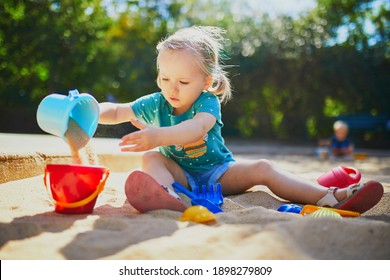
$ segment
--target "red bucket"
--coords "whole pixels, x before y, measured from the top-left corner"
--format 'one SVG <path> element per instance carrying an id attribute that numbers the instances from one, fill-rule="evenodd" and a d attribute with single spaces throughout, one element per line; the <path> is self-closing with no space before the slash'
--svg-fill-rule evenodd
<path id="1" fill-rule="evenodd" d="M 79 214 L 92 213 L 94 207 L 99 194 L 104 188 L 104 186 L 109 174 L 109 169 L 104 167 L 98 166 L 72 165 L 70 164 L 47 164 L 45 169 L 44 178 L 44 183 L 47 190 L 47 175 L 49 175 L 50 187 L 51 196 L 54 202 L 56 212 L 70 214 Z"/>

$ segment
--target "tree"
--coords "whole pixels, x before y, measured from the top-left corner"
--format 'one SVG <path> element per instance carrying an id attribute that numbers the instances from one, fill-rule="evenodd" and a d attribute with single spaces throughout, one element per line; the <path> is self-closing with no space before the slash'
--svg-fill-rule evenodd
<path id="1" fill-rule="evenodd" d="M 48 94 L 55 92 L 65 93 L 74 88 L 91 93 L 101 102 L 109 96 L 124 102 L 157 90 L 156 79 L 156 45 L 160 39 L 182 27 L 194 25 L 216 25 L 227 30 L 227 45 L 223 55 L 233 84 L 234 98 L 223 107 L 225 132 L 234 135 L 275 139 L 311 139 L 331 133 L 332 118 L 339 114 L 350 113 L 390 114 L 389 75 L 389 4 L 382 0 L 317 0 L 318 6 L 296 18 L 282 15 L 274 17 L 252 9 L 243 1 L 211 0 L 173 0 L 169 1 L 147 0 L 138 1 L 58 0 L 23 1 L 5 0 L 0 3 L 0 101 L 2 121 L 28 112 L 30 117 L 34 115 L 39 101 Z M 22 126 L 31 125 L 25 119 L 20 122 Z M 5 120 L 0 126 L 1 131 L 8 124 Z"/>
<path id="2" fill-rule="evenodd" d="M 23 103 L 37 103 L 42 97 L 55 91 L 66 93 L 70 89 L 78 87 L 82 90 L 92 87 L 97 77 L 90 70 L 99 66 L 99 62 L 108 54 L 104 39 L 105 33 L 112 23 L 101 4 L 101 0 L 73 1 L 68 0 L 62 1 L 47 0 L 37 1 L 19 1 L 5 0 L 0 3 L 0 83 L 2 84 L 0 106 L 8 106 Z"/>

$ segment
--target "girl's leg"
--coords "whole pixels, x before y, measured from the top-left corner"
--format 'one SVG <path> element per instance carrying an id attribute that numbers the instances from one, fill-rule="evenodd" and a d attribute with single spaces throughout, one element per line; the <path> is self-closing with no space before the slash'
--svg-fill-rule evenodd
<path id="1" fill-rule="evenodd" d="M 268 160 L 258 160 L 246 162 L 234 163 L 230 169 L 219 179 L 223 187 L 223 191 L 225 195 L 229 195 L 241 193 L 256 185 L 266 185 L 273 193 L 281 198 L 297 203 L 308 204 L 314 204 L 326 194 L 328 189 L 322 186 L 315 184 L 313 184 L 296 175 L 289 173 L 277 167 Z M 335 194 L 335 197 L 340 201 L 346 198 L 346 189 L 338 189 Z"/>
<path id="2" fill-rule="evenodd" d="M 144 172 L 140 171 L 133 171 L 128 177 L 125 184 L 125 191 L 128 202 L 141 213 L 159 209 L 168 209 L 178 211 L 183 211 L 188 207 L 181 202 L 179 196 L 175 193 L 171 184 L 176 180 L 184 183 L 185 176 L 182 170 L 176 163 L 157 152 L 148 152 L 144 154 L 142 162 L 142 168 Z"/>
<path id="3" fill-rule="evenodd" d="M 153 177 L 158 183 L 173 190 L 172 183 L 175 181 L 179 182 L 182 185 L 188 187 L 187 179 L 181 167 L 174 161 L 158 152 L 154 151 L 149 151 L 144 154 L 142 160 L 142 170 L 146 173 Z"/>

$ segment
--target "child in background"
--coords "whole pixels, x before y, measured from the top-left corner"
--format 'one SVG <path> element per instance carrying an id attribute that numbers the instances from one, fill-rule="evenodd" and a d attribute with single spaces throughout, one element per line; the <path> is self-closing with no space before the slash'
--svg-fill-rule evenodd
<path id="1" fill-rule="evenodd" d="M 330 147 L 330 151 L 332 156 L 342 158 L 345 160 L 351 160 L 352 158 L 352 154 L 354 150 L 354 145 L 350 139 L 349 140 L 348 133 L 349 129 L 347 123 L 344 122 L 339 120 L 335 122 L 333 126 L 334 132 L 334 134 L 331 139 Z"/>
<path id="2" fill-rule="evenodd" d="M 223 54 L 224 31 L 216 27 L 193 27 L 182 29 L 160 42 L 157 47 L 157 84 L 161 91 L 146 95 L 132 102 L 119 104 L 107 102 L 100 104 L 100 124 L 115 124 L 129 121 L 140 130 L 123 136 L 119 144 L 123 152 L 138 152 L 145 151 L 142 161 L 142 171 L 135 171 L 130 174 L 125 183 L 125 191 L 129 203 L 141 213 L 157 209 L 165 209 L 184 211 L 186 207 L 171 185 L 176 181 L 190 190 L 197 186 L 221 183 L 223 195 L 232 195 L 242 193 L 256 185 L 265 185 L 275 194 L 281 198 L 297 203 L 331 207 L 363 213 L 377 204 L 383 195 L 383 186 L 374 180 L 340 188 L 328 188 L 312 183 L 279 168 L 270 161 L 263 159 L 244 162 L 236 162 L 233 155 L 225 144 L 221 132 L 223 124 L 221 116 L 221 103 L 228 101 L 231 96 L 230 82 L 223 67 L 220 55 Z M 150 150 L 158 147 L 159 151 Z"/>
<path id="3" fill-rule="evenodd" d="M 319 140 L 319 148 L 317 149 L 317 153 L 321 159 L 327 159 L 328 157 L 333 160 L 340 160 L 349 161 L 353 159 L 354 145 L 348 136 L 349 129 L 348 125 L 343 121 L 339 120 L 334 123 L 333 128 L 334 133 L 330 139 L 324 140 Z"/>

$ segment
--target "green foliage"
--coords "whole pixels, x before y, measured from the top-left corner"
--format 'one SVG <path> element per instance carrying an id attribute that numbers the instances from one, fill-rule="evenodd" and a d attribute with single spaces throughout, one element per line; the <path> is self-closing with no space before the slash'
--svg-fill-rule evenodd
<path id="1" fill-rule="evenodd" d="M 223 108 L 226 132 L 249 137 L 259 137 L 277 139 L 313 139 L 330 135 L 332 118 L 339 114 L 367 113 L 376 114 L 390 114 L 389 75 L 389 4 L 385 1 L 363 0 L 317 0 L 317 7 L 295 18 L 284 16 L 272 17 L 251 8 L 245 1 L 211 0 L 177 0 L 165 1 L 151 0 L 129 1 L 75 0 L 32 0 L 26 1 L 2 0 L 0 6 L 0 108 L 35 108 L 42 98 L 53 92 L 67 93 L 69 89 L 77 88 L 81 91 L 90 92 L 100 101 L 106 100 L 109 95 L 119 101 L 126 102 L 158 89 L 156 83 L 156 45 L 161 38 L 181 27 L 196 25 L 217 25 L 227 30 L 228 41 L 225 55 L 231 58 L 225 61 L 234 87 L 234 99 Z"/>
<path id="2" fill-rule="evenodd" d="M 105 10 L 100 6 L 101 0 L 75 1 L 19 1 L 3 0 L 0 5 L 1 48 L 0 55 L 1 62 L 0 67 L 0 83 L 2 84 L 0 105 L 5 106 L 25 102 L 29 103 L 33 102 L 37 103 L 42 97 L 52 92 L 64 92 L 79 85 L 82 80 L 81 90 L 90 89 L 96 80 L 96 74 L 90 70 L 99 70 L 99 60 L 106 55 L 106 46 L 103 39 L 107 30 L 111 23 L 111 19 L 107 17 Z"/>
<path id="3" fill-rule="evenodd" d="M 156 46 L 159 40 L 167 34 L 167 21 L 164 15 L 159 12 L 160 6 L 158 1 L 143 1 L 143 4 L 129 2 L 126 6 L 121 8 L 117 18 L 116 23 L 107 33 L 107 42 L 112 46 L 110 71 L 111 75 L 107 74 L 107 80 L 100 90 L 100 92 L 109 92 L 122 101 L 129 101 L 150 92 L 158 90 L 156 83 Z"/>
<path id="4" fill-rule="evenodd" d="M 244 104 L 255 98 L 260 101 L 259 111 L 263 113 L 268 109 L 267 116 L 260 119 L 258 127 L 253 127 L 251 133 L 245 126 L 245 135 L 262 136 L 264 130 L 268 131 L 266 135 L 272 138 L 307 138 L 324 137 L 331 133 L 331 118 L 338 114 L 368 112 L 378 114 L 390 114 L 390 96 L 387 91 L 389 87 L 389 59 L 385 56 L 388 51 L 388 41 L 382 41 L 389 37 L 380 27 L 370 34 L 364 33 L 362 18 L 366 19 L 370 15 L 377 14 L 375 22 L 386 22 L 384 17 L 378 18 L 380 13 L 369 9 L 375 1 L 332 1 L 319 1 L 318 7 L 297 19 L 282 16 L 275 19 L 264 16 L 260 19 L 247 19 L 242 35 L 234 49 L 242 52 L 235 52 L 234 63 L 240 65 L 240 84 L 236 89 L 239 93 L 240 102 Z M 346 18 L 350 25 L 359 26 L 360 33 L 350 32 L 345 42 L 339 42 L 337 31 L 339 27 L 346 24 Z M 241 26 L 237 24 L 233 27 L 238 30 Z"/>
<path id="5" fill-rule="evenodd" d="M 345 105 L 337 100 L 332 99 L 331 97 L 327 97 L 326 99 L 325 97 L 324 111 L 324 115 L 328 117 L 335 117 L 346 112 Z"/>

